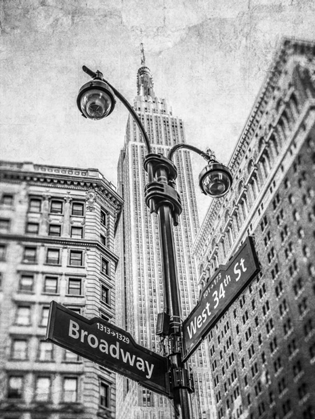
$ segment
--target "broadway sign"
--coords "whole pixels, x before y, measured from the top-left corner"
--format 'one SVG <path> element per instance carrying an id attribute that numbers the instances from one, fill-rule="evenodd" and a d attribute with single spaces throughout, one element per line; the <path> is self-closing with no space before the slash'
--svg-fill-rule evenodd
<path id="1" fill-rule="evenodd" d="M 168 363 L 167 359 L 137 344 L 129 333 L 100 318 L 94 318 L 89 320 L 53 301 L 50 306 L 49 320 L 46 338 L 54 343 L 103 366 L 140 383 L 155 392 L 171 397 L 169 389 L 169 382 L 167 378 L 168 367 Z"/>
<path id="2" fill-rule="evenodd" d="M 237 253 L 227 265 L 219 267 L 219 271 L 215 273 L 208 285 L 203 292 L 198 303 L 191 313 L 183 323 L 183 361 L 186 361 L 191 354 L 195 351 L 199 344 L 209 331 L 216 323 L 228 307 L 238 295 L 247 283 L 259 270 L 258 260 L 252 243 L 252 239 L 248 237 Z"/>

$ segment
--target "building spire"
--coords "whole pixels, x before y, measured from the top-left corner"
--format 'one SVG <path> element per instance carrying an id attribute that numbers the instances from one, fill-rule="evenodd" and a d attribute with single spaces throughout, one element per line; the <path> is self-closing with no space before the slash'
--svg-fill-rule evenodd
<path id="1" fill-rule="evenodd" d="M 145 57 L 143 43 L 140 44 L 141 48 L 141 55 L 142 53 L 141 60 L 141 66 L 145 66 Z"/>
<path id="2" fill-rule="evenodd" d="M 144 48 L 143 43 L 140 44 L 141 58 L 141 66 L 138 70 L 137 77 L 137 95 L 142 96 L 146 96 L 155 97 L 155 94 L 153 89 L 153 85 L 154 85 L 152 76 L 150 70 L 146 65 L 145 63 L 145 59 Z"/>

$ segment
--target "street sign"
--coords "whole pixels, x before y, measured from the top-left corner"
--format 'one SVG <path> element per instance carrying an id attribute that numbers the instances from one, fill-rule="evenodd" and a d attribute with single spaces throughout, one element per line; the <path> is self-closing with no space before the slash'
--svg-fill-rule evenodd
<path id="1" fill-rule="evenodd" d="M 209 284 L 204 290 L 196 306 L 183 323 L 183 361 L 187 360 L 197 348 L 202 340 L 223 314 L 228 307 L 235 299 L 247 283 L 259 270 L 258 260 L 253 245 L 252 240 L 249 236 L 232 260 L 228 262 L 225 266 L 220 266 L 219 269 L 210 280 Z"/>
<path id="2" fill-rule="evenodd" d="M 100 318 L 94 318 L 89 320 L 57 303 L 52 301 L 50 307 L 50 311 L 46 338 L 54 343 L 105 367 L 138 382 L 145 387 L 153 391 L 167 396 L 172 397 L 169 387 L 168 370 L 168 362 L 167 358 L 161 356 L 137 344 L 129 333 L 114 325 Z"/>

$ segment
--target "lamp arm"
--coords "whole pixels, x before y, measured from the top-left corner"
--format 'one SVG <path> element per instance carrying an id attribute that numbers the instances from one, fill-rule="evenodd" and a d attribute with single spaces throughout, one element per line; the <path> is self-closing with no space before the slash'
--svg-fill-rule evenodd
<path id="1" fill-rule="evenodd" d="M 170 160 L 172 160 L 173 156 L 177 150 L 182 148 L 190 150 L 195 152 L 201 156 L 208 162 L 213 159 L 213 156 L 208 154 L 205 152 L 194 146 L 187 144 L 181 143 L 172 147 L 169 151 L 167 157 Z"/>
<path id="2" fill-rule="evenodd" d="M 105 81 L 108 85 L 113 91 L 114 93 L 126 107 L 134 119 L 138 126 L 138 127 L 144 138 L 144 140 L 147 150 L 148 153 L 151 153 L 151 147 L 149 139 L 147 134 L 137 114 L 133 108 L 130 104 L 119 91 L 112 86 L 109 82 L 105 80 Z"/>
<path id="3" fill-rule="evenodd" d="M 88 74 L 90 77 L 98 79 L 99 78 L 105 82 L 113 91 L 116 97 L 118 97 L 128 110 L 129 111 L 136 122 L 141 133 L 142 133 L 147 150 L 148 153 L 151 153 L 151 147 L 149 139 L 147 134 L 138 116 L 131 105 L 118 90 L 113 87 L 110 83 L 103 78 L 103 74 L 101 72 L 97 71 L 96 73 L 91 70 L 85 66 L 82 67 L 82 68 L 84 72 Z"/>

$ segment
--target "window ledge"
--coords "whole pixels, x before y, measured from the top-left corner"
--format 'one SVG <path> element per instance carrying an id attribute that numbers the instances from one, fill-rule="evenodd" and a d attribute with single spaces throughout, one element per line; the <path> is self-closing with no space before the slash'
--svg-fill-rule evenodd
<path id="1" fill-rule="evenodd" d="M 52 296 L 50 295 L 56 296 L 60 295 L 60 292 L 47 292 L 43 291 L 42 294 L 43 295 L 49 295 Z"/>
<path id="2" fill-rule="evenodd" d="M 22 294 L 35 295 L 35 292 L 33 291 L 22 290 L 18 290 L 17 293 Z"/>
<path id="3" fill-rule="evenodd" d="M 81 294 L 80 295 L 76 294 L 75 294 L 65 294 L 66 297 L 72 297 L 83 298 L 86 296 Z"/>
<path id="4" fill-rule="evenodd" d="M 62 363 L 69 364 L 74 364 L 78 365 L 83 363 L 81 360 L 75 361 L 62 360 Z"/>
<path id="5" fill-rule="evenodd" d="M 26 327 L 30 327 L 33 325 L 29 324 L 26 324 L 14 323 L 13 326 Z"/>
<path id="6" fill-rule="evenodd" d="M 85 268 L 85 265 L 72 265 L 68 264 L 67 267 L 72 268 Z"/>
<path id="7" fill-rule="evenodd" d="M 48 263 L 46 262 L 42 265 L 47 266 L 53 266 L 60 267 L 63 265 L 59 263 L 58 264 L 50 263 Z"/>
<path id="8" fill-rule="evenodd" d="M 113 309 L 110 304 L 109 304 L 102 300 L 99 301 L 104 305 L 106 309 L 111 310 Z"/>

